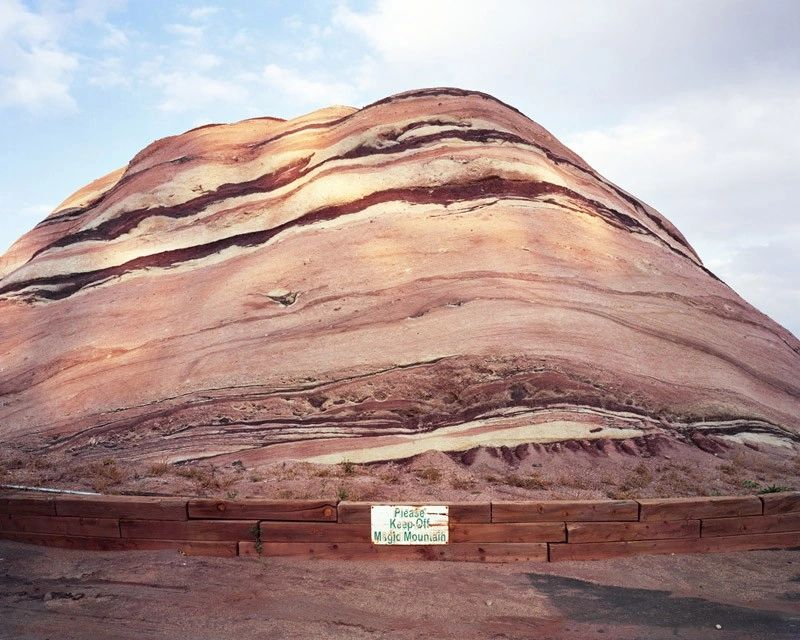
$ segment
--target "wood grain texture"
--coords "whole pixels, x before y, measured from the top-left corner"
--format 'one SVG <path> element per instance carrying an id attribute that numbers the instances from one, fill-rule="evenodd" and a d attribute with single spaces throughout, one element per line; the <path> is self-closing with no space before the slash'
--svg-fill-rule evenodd
<path id="1" fill-rule="evenodd" d="M 693 539 L 652 540 L 566 544 L 550 543 L 550 561 L 573 560 L 592 560 L 628 556 L 655 554 L 680 554 L 743 551 L 747 550 L 800 547 L 800 532 L 791 532 L 787 533 L 772 533 Z"/>
<path id="2" fill-rule="evenodd" d="M 337 510 L 336 503 L 331 501 L 291 500 L 241 500 L 237 501 L 225 500 L 193 499 L 188 501 L 188 518 L 234 519 L 251 519 L 277 521 L 337 521 Z"/>
<path id="3" fill-rule="evenodd" d="M 241 541 L 239 545 L 239 555 L 253 557 L 295 557 L 350 560 L 371 559 L 402 560 L 432 560 L 490 562 L 547 561 L 547 543 L 453 543 L 446 545 L 418 546 L 397 546 L 375 545 L 368 543 L 263 543 L 260 555 L 254 542 Z"/>
<path id="4" fill-rule="evenodd" d="M 567 541 L 573 543 L 615 541 L 640 540 L 684 538 L 700 538 L 700 520 L 678 520 L 669 522 L 587 522 L 567 523 Z"/>
<path id="5" fill-rule="evenodd" d="M 566 535 L 564 523 L 502 523 L 480 524 L 451 524 L 449 530 L 449 539 L 451 543 L 466 542 L 495 543 L 561 542 L 566 540 Z"/>
<path id="6" fill-rule="evenodd" d="M 592 521 L 634 521 L 638 519 L 639 505 L 634 500 L 590 500 L 586 501 L 554 501 L 492 502 L 492 522 L 525 522 Z"/>
<path id="7" fill-rule="evenodd" d="M 237 556 L 237 542 L 229 542 L 143 539 L 88 537 L 11 532 L 0 531 L 0 538 L 30 544 L 59 547 L 68 549 L 98 551 L 144 551 L 165 549 L 174 550 L 185 555 L 199 555 L 225 557 Z"/>
<path id="8" fill-rule="evenodd" d="M 677 498 L 663 499 L 642 499 L 638 501 L 641 506 L 640 520 L 645 521 L 672 520 L 760 515 L 763 509 L 761 501 L 758 496 L 727 496 L 720 497 Z"/>
<path id="9" fill-rule="evenodd" d="M 58 496 L 55 501 L 56 513 L 60 516 L 84 516 L 107 517 L 131 519 L 180 521 L 187 519 L 186 498 L 170 498 L 139 496 Z"/>
<path id="10" fill-rule="evenodd" d="M 433 88 L 391 96 L 360 109 L 333 106 L 287 121 L 270 117 L 202 127 L 150 143 L 125 166 L 76 192 L 0 257 L 0 443 L 97 462 L 107 458 L 176 462 L 205 458 L 224 465 L 238 459 L 249 468 L 287 459 L 331 463 L 407 458 L 428 450 L 454 451 L 540 442 L 705 434 L 784 444 L 800 441 L 800 343 L 791 333 L 748 304 L 706 268 L 682 234 L 661 214 L 601 176 L 541 126 L 490 95 L 450 88 Z"/>
<path id="11" fill-rule="evenodd" d="M 784 514 L 730 518 L 719 518 L 703 519 L 702 524 L 702 537 L 763 533 L 800 531 L 800 513 L 788 513 Z"/>
<path id="12" fill-rule="evenodd" d="M 770 515 L 784 513 L 800 513 L 800 492 L 785 492 L 781 493 L 765 494 L 760 496 L 764 507 L 763 514 Z"/>
<path id="13" fill-rule="evenodd" d="M 123 520 L 120 523 L 121 536 L 125 538 L 209 541 L 237 541 L 247 539 L 255 539 L 255 533 L 258 525 L 257 521 L 219 520 L 166 521 L 162 520 Z"/>
<path id="14" fill-rule="evenodd" d="M 35 495 L 27 494 L 11 494 L 9 495 L 0 495 L 0 514 L 25 515 L 56 515 L 54 498 L 50 496 Z"/>
<path id="15" fill-rule="evenodd" d="M 111 518 L 73 517 L 61 517 L 30 515 L 0 515 L 0 530 L 27 533 L 55 534 L 83 537 L 120 537 L 119 520 Z"/>
<path id="16" fill-rule="evenodd" d="M 369 524 L 316 523 L 272 522 L 261 522 L 260 527 L 261 540 L 265 542 L 329 542 L 333 543 L 344 542 L 371 542 L 371 528 Z"/>

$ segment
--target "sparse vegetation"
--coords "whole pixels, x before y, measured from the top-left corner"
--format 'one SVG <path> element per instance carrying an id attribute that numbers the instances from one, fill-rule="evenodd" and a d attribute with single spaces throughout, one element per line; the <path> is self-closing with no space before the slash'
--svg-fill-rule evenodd
<path id="1" fill-rule="evenodd" d="M 163 475 L 169 471 L 170 467 L 169 463 L 165 461 L 162 461 L 151 464 L 148 468 L 147 475 L 150 477 L 158 477 Z"/>
<path id="2" fill-rule="evenodd" d="M 537 473 L 526 476 L 522 476 L 515 474 L 508 474 L 504 477 L 503 482 L 510 486 L 531 490 L 539 490 L 547 488 L 552 484 L 549 481 L 545 480 Z"/>
<path id="3" fill-rule="evenodd" d="M 127 478 L 122 470 L 118 467 L 115 460 L 108 458 L 98 462 L 94 462 L 87 465 L 83 472 L 86 479 L 91 485 L 94 490 L 103 493 L 120 484 Z"/>
<path id="4" fill-rule="evenodd" d="M 653 478 L 652 474 L 649 469 L 645 464 L 640 462 L 617 488 L 607 494 L 613 499 L 630 499 L 638 496 L 640 492 L 652 482 Z"/>
<path id="5" fill-rule="evenodd" d="M 775 485 L 770 485 L 762 488 L 757 492 L 760 494 L 764 494 L 785 492 L 794 490 L 790 487 L 787 487 Z"/>
<path id="6" fill-rule="evenodd" d="M 743 488 L 752 489 L 756 489 L 760 486 L 759 485 L 758 483 L 752 480 L 747 479 L 742 482 L 742 486 Z"/>
<path id="7" fill-rule="evenodd" d="M 219 492 L 228 489 L 235 481 L 235 477 L 227 477 L 217 474 L 215 467 L 211 465 L 205 466 L 196 465 L 198 466 L 186 466 L 178 468 L 176 475 L 194 482 L 196 492 Z"/>
<path id="8" fill-rule="evenodd" d="M 347 489 L 344 487 L 340 487 L 337 492 L 337 498 L 342 501 L 347 500 L 349 494 Z"/>
<path id="9" fill-rule="evenodd" d="M 450 483 L 452 488 L 458 490 L 469 490 L 475 488 L 476 482 L 468 478 L 458 477 L 454 477 Z"/>
<path id="10" fill-rule="evenodd" d="M 430 484 L 434 484 L 438 482 L 442 478 L 442 474 L 440 470 L 433 467 L 426 467 L 415 471 L 415 475 L 420 479 Z"/>
<path id="11" fill-rule="evenodd" d="M 255 543 L 255 548 L 258 555 L 262 555 L 263 546 L 262 539 L 261 541 L 260 527 L 259 522 L 253 525 L 250 531 L 254 539 Z"/>
<path id="12" fill-rule="evenodd" d="M 340 464 L 340 468 L 343 475 L 348 476 L 354 475 L 355 471 L 355 467 L 354 463 L 348 460 L 343 460 Z"/>

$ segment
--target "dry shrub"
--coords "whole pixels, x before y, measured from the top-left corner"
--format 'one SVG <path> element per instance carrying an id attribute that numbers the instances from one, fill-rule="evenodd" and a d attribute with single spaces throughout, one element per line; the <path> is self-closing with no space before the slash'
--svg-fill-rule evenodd
<path id="1" fill-rule="evenodd" d="M 392 466 L 387 468 L 379 475 L 379 479 L 383 482 L 387 484 L 393 485 L 399 483 L 402 478 L 402 473 L 396 467 Z"/>
<path id="2" fill-rule="evenodd" d="M 209 492 L 219 492 L 227 489 L 235 482 L 235 478 L 231 477 L 226 477 L 218 474 L 214 466 L 201 466 L 188 466 L 180 467 L 176 472 L 177 475 L 193 482 L 195 489 L 198 493 Z"/>
<path id="3" fill-rule="evenodd" d="M 420 479 L 430 484 L 434 484 L 438 482 L 442 478 L 442 474 L 440 470 L 433 467 L 427 467 L 414 471 L 415 475 Z"/>
<path id="4" fill-rule="evenodd" d="M 170 467 L 169 463 L 165 461 L 160 461 L 149 465 L 147 472 L 148 477 L 158 477 L 163 475 L 169 471 Z"/>
<path id="5" fill-rule="evenodd" d="M 456 490 L 468 490 L 472 489 L 476 486 L 476 482 L 474 480 L 464 477 L 454 477 L 451 481 L 451 487 Z"/>
<path id="6" fill-rule="evenodd" d="M 125 474 L 117 465 L 115 460 L 109 458 L 98 462 L 92 462 L 85 466 L 82 471 L 83 479 L 90 484 L 93 490 L 103 493 L 114 487 L 120 485 L 126 478 Z"/>
<path id="7" fill-rule="evenodd" d="M 564 475 L 554 483 L 558 486 L 567 487 L 585 490 L 593 489 L 594 487 L 593 483 L 589 480 L 581 477 Z"/>
<path id="8" fill-rule="evenodd" d="M 552 484 L 543 478 L 537 473 L 533 473 L 528 476 L 522 476 L 515 474 L 507 474 L 502 481 L 507 485 L 530 490 L 540 490 L 548 487 Z"/>
<path id="9" fill-rule="evenodd" d="M 651 484 L 653 477 L 649 469 L 645 464 L 640 462 L 628 475 L 618 487 L 606 493 L 611 499 L 629 499 L 639 496 L 642 490 Z"/>

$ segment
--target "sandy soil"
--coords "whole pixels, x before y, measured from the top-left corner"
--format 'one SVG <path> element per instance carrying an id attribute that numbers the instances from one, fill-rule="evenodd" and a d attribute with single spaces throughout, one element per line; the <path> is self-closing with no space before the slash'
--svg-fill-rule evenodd
<path id="1" fill-rule="evenodd" d="M 266 638 L 393 638 L 526 639 L 533 638 L 682 639 L 705 638 L 790 640 L 800 637 L 800 554 L 796 551 L 767 551 L 697 556 L 663 556 L 555 564 L 484 565 L 471 563 L 368 562 L 279 559 L 227 559 L 182 557 L 169 552 L 90 553 L 29 546 L 2 541 L 0 545 L 0 638 L 39 640 L 59 638 L 103 640 Z"/>
<path id="2" fill-rule="evenodd" d="M 621 441 L 569 442 L 508 448 L 481 448 L 454 455 L 431 451 L 407 460 L 363 465 L 346 463 L 330 465 L 290 462 L 250 467 L 238 460 L 222 465 L 209 461 L 178 464 L 126 462 L 110 454 L 107 459 L 88 463 L 64 454 L 44 455 L 0 448 L 0 483 L 87 490 L 108 493 L 195 495 L 234 499 L 250 497 L 312 499 L 383 500 L 387 499 L 469 501 L 516 499 L 587 499 L 752 494 L 779 488 L 800 490 L 800 447 L 734 442 L 721 438 L 708 437 L 698 444 L 655 437 Z"/>

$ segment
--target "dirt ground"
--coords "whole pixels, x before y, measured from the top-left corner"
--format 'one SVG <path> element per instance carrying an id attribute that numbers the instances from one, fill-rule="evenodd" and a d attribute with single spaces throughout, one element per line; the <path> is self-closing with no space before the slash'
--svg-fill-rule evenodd
<path id="1" fill-rule="evenodd" d="M 183 557 L 172 552 L 91 553 L 30 546 L 0 540 L 0 638 L 35 640 L 112 640 L 173 639 L 220 640 L 224 638 L 272 639 L 378 638 L 539 639 L 603 638 L 608 640 L 705 638 L 791 640 L 800 637 L 800 552 L 794 550 L 684 556 L 655 556 L 588 562 L 495 565 L 437 562 L 368 562 L 285 559 L 231 559 Z"/>
<path id="2" fill-rule="evenodd" d="M 655 436 L 627 440 L 571 441 L 547 444 L 528 444 L 513 448 L 479 448 L 454 454 L 430 451 L 410 459 L 361 465 L 346 463 L 327 465 L 292 461 L 252 467 L 237 459 L 225 464 L 211 460 L 170 464 L 165 461 L 148 464 L 123 460 L 109 451 L 106 457 L 88 460 L 66 454 L 43 455 L 0 445 L 0 483 L 117 493 L 198 496 L 232 499 L 254 497 L 286 499 L 465 501 L 532 499 L 619 499 L 680 496 L 752 494 L 781 489 L 800 489 L 800 445 L 772 446 L 762 443 L 738 443 L 711 435 L 695 443 Z"/>

